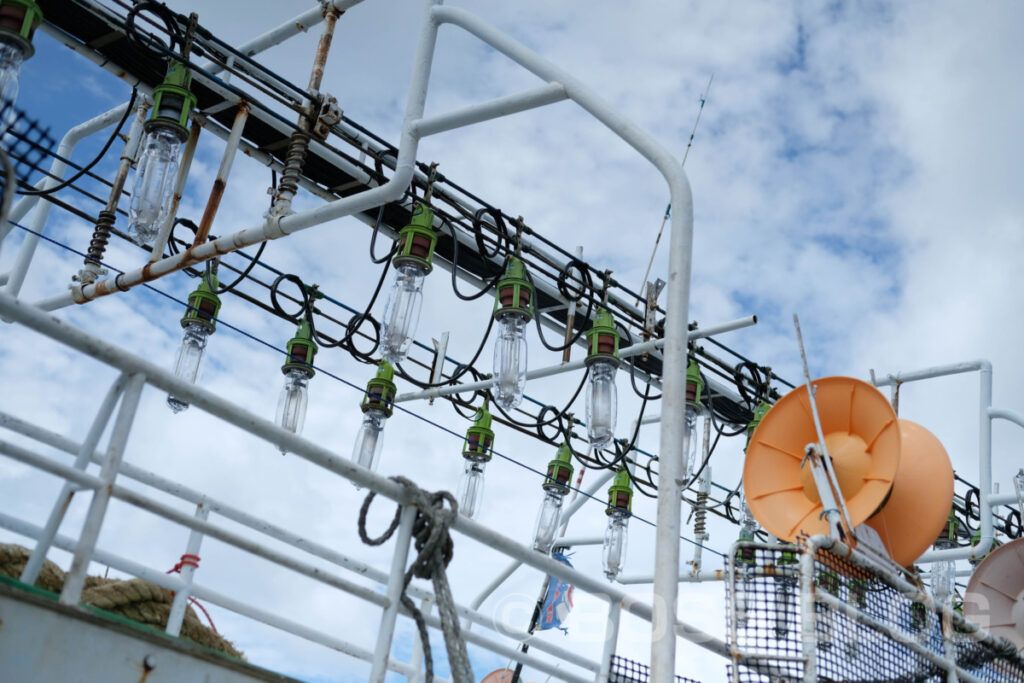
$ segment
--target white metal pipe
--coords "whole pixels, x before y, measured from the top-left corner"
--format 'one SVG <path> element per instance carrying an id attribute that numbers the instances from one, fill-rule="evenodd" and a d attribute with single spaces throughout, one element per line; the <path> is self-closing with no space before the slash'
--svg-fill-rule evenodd
<path id="1" fill-rule="evenodd" d="M 126 462 L 121 464 L 121 475 L 191 503 L 202 504 L 211 511 L 239 524 L 271 537 L 281 542 L 383 584 L 387 584 L 388 576 L 385 572 L 288 531 L 220 501 L 210 498 L 199 492 Z M 53 447 L 72 454 L 76 453 L 80 447 L 69 439 L 30 424 L 0 411 L 0 425 Z M 58 476 L 70 477 L 65 473 L 71 469 L 63 465 L 50 465 L 51 461 L 45 459 L 32 461 L 39 468 L 50 467 L 47 471 Z M 102 454 L 93 452 L 92 462 L 102 463 Z M 409 594 L 416 594 L 420 589 L 410 585 Z M 99 480 L 89 479 L 93 484 Z M 430 595 L 424 590 L 423 595 Z"/>
<path id="2" fill-rule="evenodd" d="M 400 484 L 352 463 L 347 457 L 339 456 L 256 415 L 203 388 L 181 380 L 165 369 L 76 328 L 72 327 L 28 304 L 0 293 L 0 315 L 5 315 L 44 335 L 48 336 L 101 362 L 131 373 L 143 372 L 147 377 L 148 382 L 162 391 L 178 396 L 194 407 L 204 411 L 353 482 L 399 502 L 409 502 L 409 495 Z M 506 551 L 509 556 L 606 599 L 619 599 L 625 596 L 621 591 L 539 554 L 515 541 L 460 516 L 454 523 L 455 529 L 480 542 Z M 728 656 L 725 643 L 688 624 L 677 622 L 675 628 L 680 635 L 717 654 Z M 644 619 L 651 619 L 652 607 L 636 603 L 629 610 Z M 188 517 L 188 527 L 197 524 Z"/>
<path id="3" fill-rule="evenodd" d="M 991 419 L 1002 419 L 1013 423 L 1021 427 L 1024 427 L 1024 416 L 1012 411 L 1001 409 L 990 408 L 987 413 Z"/>
<path id="4" fill-rule="evenodd" d="M 19 461 L 33 466 L 43 471 L 75 483 L 79 489 L 94 490 L 103 486 L 103 482 L 98 477 L 76 469 L 70 466 L 55 462 L 45 456 L 13 443 L 0 439 L 0 453 Z"/>
<path id="5" fill-rule="evenodd" d="M 1010 493 L 1008 494 L 993 494 L 987 497 L 991 506 L 1008 505 L 1015 505 L 1019 502 L 1015 493 Z"/>
<path id="6" fill-rule="evenodd" d="M 157 482 L 149 482 L 134 472 L 128 463 L 122 463 L 122 475 L 153 486 L 165 492 L 185 499 L 198 498 L 206 511 L 213 511 L 259 532 L 263 533 L 386 585 L 390 579 L 387 573 L 354 560 L 349 560 L 335 552 L 280 530 L 272 525 L 249 516 L 181 486 L 159 486 L 161 479 L 156 475 L 151 475 Z M 103 484 L 99 478 L 53 462 L 47 458 L 0 440 L 0 451 L 56 475 L 75 479 L 80 485 L 94 488 Z M 5 414 L 0 414 L 0 423 L 33 438 L 41 436 L 40 442 L 74 453 L 75 447 L 66 439 L 42 430 L 25 429 L 28 425 Z M 459 616 L 474 623 L 497 629 L 506 636 L 521 640 L 530 636 L 477 611 L 476 606 L 472 609 L 456 605 Z M 531 641 L 531 646 L 572 662 L 574 655 L 541 640 Z M 429 602 L 434 600 L 434 595 L 411 585 L 408 589 L 409 594 Z M 272 561 L 277 561 L 275 557 L 269 557 L 256 547 L 237 545 Z M 329 576 L 325 582 L 347 590 L 347 584 L 340 585 Z M 114 487 L 114 497 L 121 498 L 121 487 Z M 186 518 L 180 513 L 174 513 L 172 521 Z M 233 537 L 223 537 L 224 542 L 234 543 Z M 180 594 L 184 594 L 185 588 L 173 588 Z M 157 514 L 162 514 L 161 509 L 151 509 Z M 379 595 L 373 594 L 379 602 L 383 600 Z M 192 533 L 197 535 L 200 531 L 193 528 Z M 196 554 L 197 548 L 190 553 Z"/>
<path id="7" fill-rule="evenodd" d="M 817 628 L 814 601 L 815 596 L 814 581 L 816 546 L 811 545 L 809 551 L 801 553 L 799 557 L 800 578 L 799 585 L 799 603 L 801 652 L 804 660 L 804 672 L 803 679 L 804 683 L 816 683 L 817 655 Z M 735 559 L 735 553 L 730 553 L 729 562 L 730 573 L 734 576 L 736 572 Z M 732 627 L 732 642 L 738 642 L 736 631 L 736 620 L 734 617 L 731 621 Z"/>
<path id="8" fill-rule="evenodd" d="M 176 523 L 271 561 L 281 566 L 376 605 L 384 607 L 388 604 L 388 598 L 370 589 L 352 582 L 337 575 L 325 572 L 320 568 L 296 559 L 287 553 L 278 551 L 209 522 L 197 518 L 126 488 L 114 485 L 113 495 L 123 501 Z"/>
<path id="9" fill-rule="evenodd" d="M 495 385 L 497 378 L 474 382 L 434 388 L 397 395 L 395 403 L 429 398 L 433 398 L 488 388 Z M 688 339 L 692 340 L 706 337 L 756 324 L 757 320 L 756 316 L 749 316 L 718 325 L 689 332 Z M 585 358 L 565 363 L 561 363 L 533 370 L 527 371 L 527 381 L 578 370 L 585 367 Z M 663 347 L 666 339 L 658 339 L 632 345 L 619 351 L 620 359 L 628 358 L 650 352 Z"/>
<path id="10" fill-rule="evenodd" d="M 292 569 L 298 572 L 383 607 L 388 605 L 388 598 L 354 585 L 344 580 L 309 567 L 300 567 L 299 563 L 281 560 L 283 555 L 265 551 L 256 545 L 231 534 L 218 531 L 211 525 L 203 522 L 205 514 L 196 515 L 199 523 L 190 525 L 188 516 L 144 498 L 119 486 L 114 486 L 112 496 L 177 522 L 192 527 L 194 536 L 201 536 L 203 531 L 226 542 Z M 479 612 L 456 605 L 459 616 L 498 631 L 506 636 L 520 640 L 529 639 L 531 645 L 562 660 L 569 661 L 586 668 L 597 668 L 593 663 L 573 653 L 514 629 Z M 64 476 L 74 480 L 84 487 L 99 488 L 105 484 L 100 478 L 66 466 L 52 463 L 47 458 L 0 440 L 0 451 L 22 461 L 27 462 L 59 476 Z M 168 586 L 179 595 L 187 597 L 191 584 L 188 576 L 182 576 L 174 586 Z M 424 600 L 433 600 L 433 595 L 410 586 L 410 594 L 424 593 Z M 148 575 L 130 567 L 129 572 L 148 580 Z M 376 569 L 378 576 L 373 577 L 384 583 L 388 576 Z M 401 592 L 402 574 L 397 572 L 397 591 Z M 191 543 L 188 552 L 197 554 L 199 545 Z M 110 564 L 96 552 L 94 560 Z M 198 597 L 203 597 L 201 589 L 194 591 Z M 41 530 L 31 535 L 37 537 L 41 534 Z M 64 547 L 55 542 L 56 547 Z M 208 514 L 209 508 L 202 511 Z"/>
<path id="11" fill-rule="evenodd" d="M 410 667 L 415 672 L 408 678 L 407 683 L 418 683 L 424 678 L 422 669 L 422 665 L 424 652 L 420 637 L 413 638 L 412 651 L 410 657 Z M 427 598 L 422 598 L 419 608 L 422 614 L 430 614 L 433 608 L 431 599 Z"/>
<path id="12" fill-rule="evenodd" d="M 991 496 L 993 492 L 992 487 L 992 374 L 992 364 L 986 360 L 974 361 L 920 371 L 916 373 L 899 373 L 895 379 L 904 382 L 977 370 L 979 374 L 979 440 L 978 453 L 980 500 L 980 537 L 978 543 L 972 546 L 942 550 L 935 550 L 924 553 L 918 561 L 924 563 L 945 560 L 968 559 L 980 560 L 989 553 L 994 540 Z M 893 379 L 892 374 L 886 379 Z"/>
<path id="13" fill-rule="evenodd" d="M 979 543 L 972 546 L 942 550 L 935 550 L 924 553 L 918 562 L 924 563 L 944 560 L 969 559 L 982 559 L 989 551 L 994 539 L 991 496 L 992 492 L 991 445 L 992 420 L 997 417 L 1011 420 L 1009 411 L 996 411 L 995 415 L 991 406 L 992 394 L 992 367 L 990 361 L 980 359 L 952 364 L 932 367 L 910 372 L 902 372 L 877 378 L 872 371 L 872 380 L 875 386 L 885 386 L 975 371 L 979 371 L 979 460 L 981 523 Z"/>
<path id="14" fill-rule="evenodd" d="M 219 208 L 231 171 L 245 125 L 249 115 L 249 106 L 243 102 L 239 106 L 227 138 L 220 165 L 216 174 L 204 212 L 201 218 L 195 238 L 194 245 L 202 243 L 206 240 Z"/>
<path id="15" fill-rule="evenodd" d="M 473 632 L 463 631 L 462 634 L 466 642 L 485 648 L 490 651 L 508 657 L 513 660 L 522 662 L 541 671 L 573 683 L 589 683 L 592 679 L 582 677 L 559 668 L 558 663 L 553 664 L 550 662 L 521 651 L 517 643 L 512 647 L 497 640 L 485 637 Z M 436 629 L 440 629 L 440 620 L 434 615 L 424 615 L 424 621 L 430 626 Z M 587 661 L 587 668 L 593 671 L 597 671 L 598 665 Z"/>
<path id="16" fill-rule="evenodd" d="M 194 585 L 191 590 L 196 597 L 241 615 L 308 640 L 331 648 L 348 655 L 369 662 L 372 656 L 369 651 L 340 639 L 315 630 L 303 624 L 286 619 L 199 585 Z M 94 554 L 95 561 L 172 591 L 184 589 L 184 584 L 178 576 L 155 570 L 118 555 L 97 548 Z M 0 511 L 0 527 L 30 538 L 37 536 L 41 528 Z M 67 536 L 59 534 L 54 540 L 54 546 L 72 553 L 77 543 Z M 390 665 L 393 670 L 405 675 L 410 672 L 405 664 L 394 662 Z"/>
<path id="17" fill-rule="evenodd" d="M 565 89 L 560 83 L 549 83 L 526 91 L 502 97 L 443 114 L 425 118 L 414 122 L 414 129 L 420 137 L 424 137 L 525 111 L 565 100 L 567 96 Z"/>
<path id="18" fill-rule="evenodd" d="M 413 130 L 413 123 L 422 117 L 436 39 L 437 25 L 430 21 L 424 21 L 410 86 L 406 115 L 395 173 L 387 183 L 315 208 L 275 219 L 269 219 L 262 224 L 200 245 L 113 278 L 73 288 L 72 292 L 74 303 L 85 303 L 96 298 L 123 291 L 197 263 L 269 239 L 276 239 L 345 216 L 373 208 L 401 197 L 411 181 L 419 139 Z"/>
<path id="19" fill-rule="evenodd" d="M 77 605 L 80 599 L 87 572 L 112 493 L 113 487 L 145 382 L 145 375 L 134 373 L 126 384 L 105 457 L 98 476 L 104 485 L 95 490 L 86 515 L 70 567 L 66 575 L 64 585 L 60 595 L 60 604 Z"/>
<path id="20" fill-rule="evenodd" d="M 405 583 L 404 577 L 413 525 L 417 514 L 417 509 L 411 505 L 406 505 L 402 508 L 387 587 L 388 606 L 382 611 L 376 645 L 373 655 L 371 671 L 368 680 L 374 683 L 383 683 L 386 673 L 386 666 L 389 659 L 393 635 L 401 597 Z"/>
<path id="21" fill-rule="evenodd" d="M 919 642 L 918 638 L 904 633 L 899 629 L 877 619 L 868 613 L 860 610 L 826 591 L 817 591 L 815 600 L 826 605 L 828 609 L 833 609 L 841 612 L 853 621 L 862 623 L 911 650 L 919 656 L 944 670 L 954 672 L 959 679 L 969 683 L 982 683 L 980 679 L 963 670 L 948 658 L 937 654 L 933 652 Z"/>
<path id="22" fill-rule="evenodd" d="M 42 534 L 32 552 L 20 576 L 22 582 L 30 585 L 34 584 L 43 565 L 54 537 L 72 500 L 77 487 L 66 481 L 51 510 Z M 110 387 L 99 408 L 87 434 L 78 451 L 73 465 L 75 469 L 85 471 L 104 431 L 111 415 L 127 383 L 128 377 L 122 373 L 115 380 Z"/>
<path id="23" fill-rule="evenodd" d="M 968 361 L 945 365 L 931 367 L 909 372 L 899 372 L 895 374 L 888 374 L 881 378 L 875 377 L 873 382 L 876 387 L 880 387 L 952 375 L 965 373 L 987 369 L 991 372 L 991 363 L 983 358 L 978 360 Z"/>
<path id="24" fill-rule="evenodd" d="M 170 610 L 165 630 L 169 635 L 178 636 L 184 619 L 193 581 L 197 561 L 185 562 L 185 554 L 198 558 L 204 534 L 194 529 L 190 531 L 185 550 L 179 570 L 182 581 L 185 587 L 175 593 Z M 202 503 L 198 503 L 194 514 L 196 518 L 204 521 L 208 520 L 210 510 Z"/>
<path id="25" fill-rule="evenodd" d="M 563 508 L 560 517 L 560 525 L 565 526 L 574 514 L 604 486 L 615 474 L 614 470 L 608 469 L 600 472 L 599 476 L 586 491 L 586 495 L 578 497 Z M 514 560 L 491 581 L 477 596 L 471 603 L 472 610 L 478 609 L 487 598 L 496 590 L 523 564 L 519 561 Z"/>
<path id="26" fill-rule="evenodd" d="M 599 545 L 603 544 L 604 540 L 603 536 L 582 536 L 578 537 L 563 537 L 555 539 L 553 546 L 554 548 L 563 547 L 569 548 L 590 545 Z"/>
<path id="27" fill-rule="evenodd" d="M 600 663 L 600 669 L 596 681 L 599 683 L 607 683 L 610 673 L 611 659 L 616 649 L 620 624 L 622 602 L 614 602 L 609 604 L 608 613 L 604 638 L 604 643 Z"/>
<path id="28" fill-rule="evenodd" d="M 4 292 L 15 296 L 19 294 L 53 204 L 44 200 L 36 209 L 30 228 L 26 233 L 15 262 L 10 271 Z M 126 103 L 71 128 L 64 136 L 58 147 L 57 154 L 67 160 L 78 142 L 92 134 L 117 122 L 123 115 L 128 105 Z M 68 165 L 59 158 L 55 158 L 51 165 L 48 177 L 42 181 L 41 189 L 50 189 L 60 184 Z M 26 197 L 16 208 L 16 212 L 24 203 L 26 213 L 32 205 L 29 200 L 39 201 L 39 196 Z M 16 213 L 12 213 L 8 229 L 19 219 Z"/>
<path id="29" fill-rule="evenodd" d="M 689 571 L 680 573 L 677 580 L 682 583 L 697 583 L 726 580 L 726 570 L 720 569 L 718 570 L 706 570 L 695 573 Z M 617 578 L 616 582 L 624 585 L 645 584 L 653 583 L 654 579 L 653 574 L 638 574 L 636 575 L 624 575 Z"/>

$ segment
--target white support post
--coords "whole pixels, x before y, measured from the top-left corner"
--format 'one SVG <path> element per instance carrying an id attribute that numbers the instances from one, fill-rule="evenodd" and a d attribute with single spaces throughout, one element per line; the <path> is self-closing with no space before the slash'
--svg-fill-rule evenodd
<path id="1" fill-rule="evenodd" d="M 419 637 L 414 637 L 410 661 L 411 674 L 406 678 L 408 683 L 419 683 L 423 678 L 423 669 L 422 665 L 424 653 L 421 641 Z M 419 610 L 425 615 L 431 615 L 433 600 L 429 596 L 421 599 Z"/>
<path id="2" fill-rule="evenodd" d="M 924 563 L 946 560 L 971 559 L 980 560 L 990 551 L 994 538 L 992 507 L 993 484 L 992 479 L 992 422 L 995 417 L 1007 417 L 992 409 L 992 365 L 986 359 L 975 360 L 892 375 L 888 375 L 881 379 L 875 378 L 873 383 L 879 387 L 975 371 L 979 373 L 979 448 L 978 456 L 980 499 L 981 535 L 978 543 L 971 546 L 926 552 L 916 561 Z"/>
<path id="3" fill-rule="evenodd" d="M 198 561 L 188 562 L 184 561 L 186 555 L 198 557 L 204 535 L 196 529 L 191 529 L 180 569 L 180 576 L 186 587 L 176 592 L 172 603 L 165 632 L 173 636 L 178 636 L 182 625 L 191 593 L 190 589 Z M 201 502 L 196 505 L 195 518 L 205 521 L 209 518 L 210 509 Z"/>
<path id="4" fill-rule="evenodd" d="M 56 534 L 76 491 L 80 487 L 66 481 L 52 508 L 43 531 L 24 568 L 19 580 L 27 584 L 34 584 L 37 579 Z M 122 373 L 112 384 L 99 408 L 88 433 L 77 453 L 74 467 L 79 470 L 86 470 L 97 445 L 105 429 L 113 410 L 122 394 L 128 379 L 127 375 Z"/>
<path id="5" fill-rule="evenodd" d="M 804 672 L 803 679 L 804 683 L 816 683 L 817 661 L 817 631 L 816 627 L 814 571 L 815 567 L 815 549 L 813 546 L 800 553 L 799 561 L 800 573 L 799 608 L 802 652 L 804 660 Z"/>
<path id="6" fill-rule="evenodd" d="M 617 641 L 620 624 L 621 612 L 623 606 L 621 601 L 615 601 L 610 603 L 608 613 L 605 633 L 604 638 L 604 644 L 600 664 L 601 667 L 596 679 L 597 683 L 607 683 L 610 673 L 611 658 L 615 651 L 617 646 Z"/>
<path id="7" fill-rule="evenodd" d="M 404 580 L 413 525 L 417 514 L 416 507 L 406 504 L 402 509 L 395 545 L 387 589 L 388 605 L 382 613 L 369 681 L 373 683 L 383 683 L 387 667 L 397 615 L 400 608 L 400 599 L 404 586 Z"/>
<path id="8" fill-rule="evenodd" d="M 113 429 L 105 460 L 99 475 L 105 485 L 94 492 L 93 496 L 60 598 L 61 604 L 76 605 L 80 599 L 89 565 L 94 551 L 101 527 L 112 493 L 113 484 L 117 475 L 145 381 L 145 375 L 138 373 L 131 376 L 122 395 L 121 404 Z"/>

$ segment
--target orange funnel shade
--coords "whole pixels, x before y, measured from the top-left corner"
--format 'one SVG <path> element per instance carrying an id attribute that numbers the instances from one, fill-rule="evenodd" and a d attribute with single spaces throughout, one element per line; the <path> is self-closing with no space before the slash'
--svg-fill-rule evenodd
<path id="1" fill-rule="evenodd" d="M 909 420 L 900 419 L 901 454 L 895 482 L 889 499 L 882 510 L 866 522 L 878 532 L 892 559 L 902 566 L 909 566 L 936 540 L 947 520 L 954 496 L 954 473 L 948 454 L 937 438 L 925 428 Z"/>
<path id="2" fill-rule="evenodd" d="M 892 490 L 900 460 L 901 438 L 896 415 L 885 396 L 869 384 L 853 378 L 828 377 L 814 381 L 817 406 L 826 443 L 853 526 L 859 525 L 876 513 Z M 794 542 L 800 534 L 829 533 L 828 524 L 821 514 L 823 509 L 808 466 L 801 467 L 806 445 L 818 441 L 805 385 L 781 398 L 762 419 L 747 448 L 743 479 L 747 500 L 753 515 L 766 530 L 783 541 Z"/>

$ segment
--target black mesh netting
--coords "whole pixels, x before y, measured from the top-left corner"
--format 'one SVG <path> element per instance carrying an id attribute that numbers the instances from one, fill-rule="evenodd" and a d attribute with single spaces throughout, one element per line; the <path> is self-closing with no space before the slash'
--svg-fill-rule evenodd
<path id="1" fill-rule="evenodd" d="M 649 679 L 649 667 L 638 662 L 613 654 L 611 658 L 611 663 L 608 683 L 647 683 Z M 676 683 L 700 683 L 694 679 L 675 676 Z"/>
<path id="2" fill-rule="evenodd" d="M 862 569 L 826 551 L 819 551 L 815 561 L 813 579 L 815 595 L 827 593 L 879 623 L 879 629 L 859 622 L 817 599 L 814 603 L 813 636 L 817 681 L 887 681 L 940 683 L 947 679 L 941 668 L 899 641 L 915 641 L 941 657 L 944 650 L 940 617 Z M 730 666 L 731 681 L 773 681 L 781 678 L 801 680 L 804 671 L 797 549 L 769 548 L 740 543 L 735 554 L 735 577 L 727 583 L 727 629 L 730 649 L 750 658 L 735 670 Z M 958 665 L 979 680 L 996 683 L 1024 682 L 1024 662 L 1017 656 L 974 642 L 968 635 L 954 631 L 953 641 Z"/>
<path id="3" fill-rule="evenodd" d="M 49 134 L 49 128 L 44 127 L 16 107 L 8 103 L 0 107 L 0 128 L 7 127 L 0 142 L 6 151 L 14 168 L 16 179 L 26 184 L 31 184 L 44 175 L 40 165 L 50 154 L 55 141 Z M 2 168 L 0 168 L 0 193 L 6 181 Z"/>

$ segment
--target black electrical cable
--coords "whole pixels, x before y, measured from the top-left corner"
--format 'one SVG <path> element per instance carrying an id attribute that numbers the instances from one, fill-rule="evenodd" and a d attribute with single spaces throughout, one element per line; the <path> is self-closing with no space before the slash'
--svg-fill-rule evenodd
<path id="1" fill-rule="evenodd" d="M 379 209 L 376 219 L 372 228 L 372 233 L 369 248 L 370 259 L 372 263 L 378 265 L 389 262 L 398 249 L 398 241 L 393 242 L 388 252 L 383 256 L 378 258 L 375 254 L 375 246 L 384 214 L 386 204 L 382 204 Z"/>
<path id="2" fill-rule="evenodd" d="M 1015 539 L 1020 537 L 1024 529 L 1022 529 L 1022 521 L 1020 512 L 1017 510 L 1013 510 L 1008 514 L 1004 524 L 1004 531 L 1008 537 Z"/>
<path id="3" fill-rule="evenodd" d="M 178 15 L 160 2 L 146 1 L 136 4 L 128 10 L 124 20 L 124 27 L 130 41 L 140 48 L 144 50 L 148 47 L 142 39 L 140 31 L 135 24 L 136 17 L 142 12 L 150 12 L 163 21 L 169 41 L 165 44 L 158 36 L 147 32 L 146 37 L 157 44 L 163 52 L 167 53 L 173 51 L 175 45 L 184 48 L 186 37 L 178 24 Z"/>
<path id="4" fill-rule="evenodd" d="M 137 89 L 133 88 L 127 108 L 110 136 L 98 154 L 87 164 L 81 168 L 69 178 L 52 187 L 38 189 L 20 189 L 17 194 L 25 196 L 42 196 L 54 193 L 72 184 L 92 169 L 104 157 L 118 135 L 127 119 L 133 110 L 137 95 Z"/>
<path id="5" fill-rule="evenodd" d="M 544 406 L 535 418 L 534 424 L 517 420 L 510 415 L 494 400 L 489 391 L 487 392 L 496 410 L 510 423 L 525 429 L 534 429 L 539 438 L 551 445 L 558 445 L 555 439 L 546 436 L 543 429 L 557 422 L 559 434 L 565 437 L 568 446 L 568 440 L 565 423 L 569 410 L 578 398 L 588 378 L 589 371 L 586 371 L 577 387 L 563 408 L 559 410 L 553 406 Z M 543 419 L 547 412 L 555 413 L 550 419 Z"/>
<path id="6" fill-rule="evenodd" d="M 468 363 L 461 366 L 449 377 L 443 381 L 435 383 L 429 382 L 423 382 L 414 378 L 398 363 L 395 368 L 399 375 L 416 386 L 421 389 L 428 389 L 454 385 L 457 379 L 464 375 L 476 362 L 481 354 L 486 344 L 488 338 L 493 328 L 494 320 L 492 315 L 489 319 L 485 333 L 471 359 Z"/>
<path id="7" fill-rule="evenodd" d="M 473 301 L 485 295 L 495 287 L 501 279 L 505 269 L 505 265 L 489 280 L 485 280 L 483 285 L 477 292 L 467 295 L 460 292 L 457 283 L 457 277 L 460 245 L 455 226 L 448 216 L 441 212 L 437 212 L 441 219 L 442 225 L 446 225 L 451 233 L 453 245 L 451 276 L 451 287 L 456 296 L 463 301 Z M 483 244 L 482 229 L 478 211 L 478 216 L 474 222 L 474 232 L 478 247 Z M 491 264 L 490 258 L 497 255 L 498 251 L 497 241 L 493 254 L 486 254 L 483 250 L 479 253 L 486 263 Z M 506 248 L 506 265 L 508 252 Z"/>
<path id="8" fill-rule="evenodd" d="M 279 316 L 297 325 L 303 317 L 313 328 L 312 312 L 313 308 L 311 304 L 310 293 L 310 288 L 306 286 L 299 276 L 292 274 L 281 274 L 275 279 L 270 288 L 270 300 L 272 306 Z M 301 297 L 300 308 L 294 313 L 287 313 L 279 302 L 279 288 L 283 282 L 289 282 L 297 286 Z"/>
<path id="9" fill-rule="evenodd" d="M 649 396 L 650 387 L 650 383 L 647 384 L 648 389 L 641 393 L 637 385 L 635 376 L 636 366 L 636 355 L 629 357 L 629 368 L 631 388 L 636 396 L 644 400 L 656 401 L 662 399 L 662 393 L 655 396 Z M 633 337 L 627 326 L 616 320 L 616 327 L 624 333 L 627 343 L 627 349 L 634 344 Z"/>
<path id="10" fill-rule="evenodd" d="M 585 323 L 580 324 L 579 329 L 574 332 L 568 341 L 560 345 L 552 345 L 545 339 L 540 319 L 539 311 L 534 317 L 535 324 L 539 339 L 544 347 L 550 351 L 561 352 L 575 344 L 584 333 L 585 329 Z M 574 258 L 560 273 L 558 282 L 560 292 L 572 305 L 579 301 L 582 296 L 582 292 L 575 294 L 575 299 L 573 293 L 565 285 L 565 280 L 570 269 L 582 262 Z M 593 284 L 588 270 L 580 270 L 581 276 L 581 281 L 586 289 L 588 303 L 584 319 L 589 320 L 595 307 L 595 302 L 593 294 Z M 533 286 L 533 308 L 538 311 L 536 286 Z M 532 276 L 527 271 L 527 278 L 532 285 L 534 285 Z"/>

